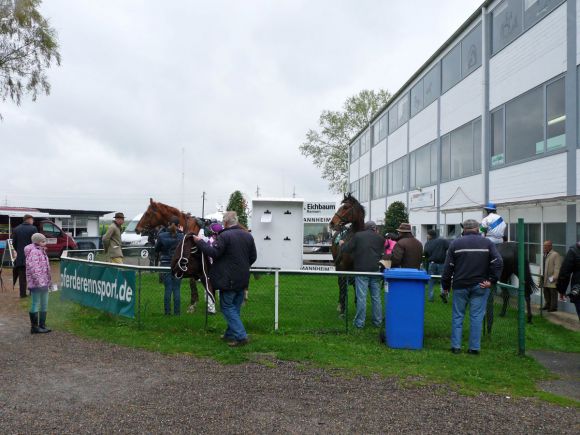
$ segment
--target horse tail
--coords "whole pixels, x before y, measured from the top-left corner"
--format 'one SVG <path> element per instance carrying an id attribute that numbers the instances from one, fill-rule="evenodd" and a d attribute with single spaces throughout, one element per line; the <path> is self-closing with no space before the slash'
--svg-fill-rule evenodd
<path id="1" fill-rule="evenodd" d="M 534 281 L 533 278 L 530 267 L 529 259 L 528 261 L 527 257 L 524 261 L 525 289 L 525 293 L 528 297 L 532 294 L 540 290 L 539 289 L 539 288 Z"/>

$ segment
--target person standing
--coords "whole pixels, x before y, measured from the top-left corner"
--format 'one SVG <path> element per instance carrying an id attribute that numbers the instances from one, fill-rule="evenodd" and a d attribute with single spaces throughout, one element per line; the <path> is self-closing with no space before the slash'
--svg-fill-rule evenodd
<path id="1" fill-rule="evenodd" d="M 442 278 L 442 288 L 446 298 L 453 286 L 452 316 L 451 349 L 452 353 L 460 353 L 463 324 L 466 310 L 468 303 L 470 308 L 470 329 L 468 353 L 476 355 L 480 354 L 480 342 L 483 319 L 490 287 L 499 280 L 503 266 L 503 261 L 493 242 L 479 234 L 479 225 L 476 220 L 468 219 L 463 224 L 463 236 L 452 241 L 447 252 Z"/>
<path id="2" fill-rule="evenodd" d="M 575 305 L 577 314 L 580 322 L 580 241 L 568 250 L 561 267 L 557 283 L 557 287 L 558 291 L 561 295 L 565 295 L 569 284 L 571 288 L 569 295 L 570 301 Z"/>
<path id="3" fill-rule="evenodd" d="M 374 221 L 370 221 L 365 224 L 364 230 L 355 233 L 351 240 L 345 243 L 342 239 L 339 243 L 342 245 L 342 252 L 351 254 L 353 261 L 353 269 L 357 272 L 379 272 L 379 262 L 383 256 L 385 239 L 377 232 L 377 227 Z M 354 326 L 360 329 L 364 327 L 366 316 L 366 299 L 367 289 L 370 289 L 372 309 L 372 321 L 374 326 L 379 327 L 382 322 L 382 308 L 380 294 L 380 289 L 382 277 L 369 275 L 357 275 L 355 278 L 356 300 L 356 313 L 354 321 Z"/>
<path id="4" fill-rule="evenodd" d="M 33 216 L 26 214 L 23 217 L 23 222 L 15 228 L 12 234 L 12 243 L 17 254 L 13 267 L 13 272 L 14 280 L 18 279 L 19 283 L 20 298 L 25 298 L 27 294 L 26 262 L 24 248 L 32 243 L 31 238 L 37 231 L 36 227 L 33 224 Z"/>
<path id="5" fill-rule="evenodd" d="M 443 271 L 443 268 L 449 243 L 446 239 L 439 238 L 436 230 L 430 229 L 427 233 L 427 237 L 428 239 L 425 245 L 424 252 L 426 258 L 428 262 L 428 271 L 429 275 L 441 275 Z M 432 303 L 434 300 L 434 294 L 433 289 L 434 283 L 434 279 L 430 277 L 428 284 L 428 300 Z"/>
<path id="6" fill-rule="evenodd" d="M 543 269 L 542 284 L 545 303 L 541 310 L 546 310 L 549 312 L 556 312 L 558 309 L 558 300 L 557 283 L 562 261 L 560 254 L 553 250 L 553 246 L 551 240 L 545 240 L 543 247 L 544 254 L 543 259 Z"/>
<path id="7" fill-rule="evenodd" d="M 49 260 L 46 251 L 46 237 L 40 233 L 34 233 L 31 237 L 32 244 L 27 245 L 24 249 L 24 254 L 26 258 L 26 270 L 27 280 L 31 295 L 31 302 L 29 311 L 29 315 L 31 323 L 31 333 L 47 333 L 52 331 L 46 327 L 46 321 L 48 301 L 48 294 L 49 288 L 52 284 Z"/>
<path id="8" fill-rule="evenodd" d="M 108 228 L 106 233 L 102 239 L 104 247 L 104 252 L 109 255 L 112 263 L 121 264 L 123 263 L 123 257 L 121 237 L 122 226 L 125 218 L 123 213 L 118 212 L 114 215 L 114 219 L 112 223 Z"/>
<path id="9" fill-rule="evenodd" d="M 175 250 L 178 245 L 184 238 L 183 232 L 179 228 L 179 218 L 176 216 L 171 216 L 167 229 L 162 230 L 159 234 L 155 246 L 155 252 L 159 254 L 160 266 L 170 267 Z M 173 311 L 176 316 L 180 315 L 180 293 L 181 279 L 174 276 L 172 272 L 165 272 L 162 277 L 164 284 L 165 291 L 164 296 L 164 311 L 165 315 L 171 315 L 171 299 L 173 295 Z"/>
<path id="10" fill-rule="evenodd" d="M 494 202 L 488 202 L 484 209 L 487 215 L 482 220 L 480 227 L 480 231 L 485 237 L 490 239 L 495 244 L 503 243 L 503 238 L 507 225 L 501 216 L 497 212 L 497 208 Z"/>
<path id="11" fill-rule="evenodd" d="M 248 336 L 241 319 L 241 308 L 244 298 L 244 289 L 248 288 L 250 275 L 250 268 L 257 258 L 256 247 L 252 235 L 239 225 L 236 211 L 226 211 L 223 216 L 224 229 L 220 232 L 213 246 L 198 236 L 193 236 L 195 243 L 202 252 L 213 259 L 212 267 L 209 272 L 209 277 L 213 288 L 220 291 L 220 307 L 227 324 L 226 331 L 222 337 L 230 347 L 243 346 L 249 342 Z"/>
<path id="12" fill-rule="evenodd" d="M 399 236 L 397 242 L 394 247 L 392 252 L 391 265 L 392 268 L 412 268 L 419 269 L 421 264 L 423 253 L 423 246 L 420 241 L 416 239 L 412 233 L 411 225 L 408 223 L 401 223 L 397 231 Z"/>

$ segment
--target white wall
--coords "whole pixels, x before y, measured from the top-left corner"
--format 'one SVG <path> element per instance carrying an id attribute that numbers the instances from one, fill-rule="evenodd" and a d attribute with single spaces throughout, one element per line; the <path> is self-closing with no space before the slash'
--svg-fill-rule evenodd
<path id="1" fill-rule="evenodd" d="M 392 203 L 396 201 L 400 201 L 404 203 L 406 207 L 408 207 L 407 200 L 407 195 L 406 193 L 402 193 L 400 194 L 392 195 L 387 197 L 387 208 Z"/>
<path id="2" fill-rule="evenodd" d="M 510 44 L 490 59 L 490 110 L 502 104 L 565 71 L 566 67 L 566 3 L 564 3 Z"/>
<path id="3" fill-rule="evenodd" d="M 579 195 L 580 193 L 580 173 L 579 175 L 580 167 L 580 151 L 578 148 L 576 151 L 576 194 Z"/>
<path id="4" fill-rule="evenodd" d="M 407 154 L 407 127 L 408 126 L 404 125 L 388 137 L 388 154 L 387 152 L 388 164 Z"/>
<path id="5" fill-rule="evenodd" d="M 357 161 L 350 163 L 349 174 L 349 183 L 351 183 L 359 179 L 359 164 L 360 160 L 357 160 Z"/>
<path id="6" fill-rule="evenodd" d="M 371 153 L 372 151 L 372 165 L 371 172 L 376 170 L 381 167 L 385 166 L 387 161 L 386 156 L 386 147 L 387 149 L 386 139 L 379 142 L 376 146 L 372 148 Z"/>
<path id="7" fill-rule="evenodd" d="M 447 182 L 440 185 L 440 205 L 442 210 L 452 208 L 473 206 L 477 204 L 483 204 L 484 200 L 484 194 L 483 175 L 479 174 L 473 176 Z M 461 192 L 457 190 L 461 188 Z"/>
<path id="8" fill-rule="evenodd" d="M 412 118 L 409 122 L 410 123 L 409 130 L 409 150 L 412 151 L 436 139 L 437 137 L 437 100 Z"/>
<path id="9" fill-rule="evenodd" d="M 362 155 L 359 159 L 359 178 L 361 178 L 366 175 L 369 174 L 370 166 L 370 151 Z"/>
<path id="10" fill-rule="evenodd" d="M 482 68 L 480 67 L 475 71 L 444 94 L 441 98 L 441 133 L 442 135 L 457 128 L 474 119 L 481 116 L 483 107 L 483 79 Z"/>
<path id="11" fill-rule="evenodd" d="M 379 198 L 381 199 L 371 200 L 371 212 L 370 216 L 367 216 L 366 220 L 372 220 L 378 223 L 382 223 L 384 220 L 384 214 L 386 209 L 385 206 L 385 198 Z"/>
<path id="12" fill-rule="evenodd" d="M 507 167 L 490 171 L 490 187 L 489 196 L 491 201 L 500 202 L 519 201 L 538 198 L 543 198 L 566 195 L 566 152 Z"/>

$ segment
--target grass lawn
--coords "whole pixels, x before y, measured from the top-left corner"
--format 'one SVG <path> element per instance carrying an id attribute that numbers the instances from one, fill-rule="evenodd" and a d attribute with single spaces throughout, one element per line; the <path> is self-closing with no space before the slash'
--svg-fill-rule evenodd
<path id="1" fill-rule="evenodd" d="M 349 299 L 348 320 L 340 319 L 336 310 L 338 294 L 336 277 L 316 275 L 280 275 L 279 330 L 274 332 L 274 275 L 262 275 L 250 282 L 250 298 L 242 310 L 242 318 L 252 342 L 244 347 L 231 349 L 219 339 L 226 326 L 221 315 L 209 316 L 206 328 L 201 285 L 199 306 L 195 314 L 186 314 L 189 298 L 189 282 L 183 281 L 181 293 L 181 316 L 163 316 L 163 287 L 156 274 L 142 274 L 141 330 L 136 320 L 116 317 L 60 299 L 59 293 L 51 294 L 49 309 L 50 326 L 58 330 L 69 331 L 81 336 L 166 353 L 182 353 L 211 358 L 224 363 L 237 363 L 249 360 L 262 360 L 266 364 L 274 358 L 301 362 L 305 364 L 344 370 L 345 375 L 361 374 L 399 377 L 403 383 L 444 383 L 467 394 L 486 392 L 515 396 L 534 396 L 562 404 L 578 406 L 576 402 L 539 391 L 535 386 L 536 381 L 549 378 L 548 372 L 532 358 L 517 356 L 517 329 L 516 300 L 512 297 L 506 317 L 498 317 L 500 305 L 496 304 L 493 332 L 482 339 L 482 353 L 479 357 L 465 354 L 454 355 L 449 352 L 450 342 L 451 304 L 444 304 L 439 300 L 426 304 L 424 350 L 394 350 L 378 343 L 379 328 L 371 327 L 370 309 L 367 310 L 367 327 L 357 331 L 351 326 L 355 303 Z M 556 326 L 539 317 L 534 317 L 534 324 L 526 328 L 526 348 L 576 352 L 580 352 L 580 334 Z M 467 343 L 468 320 L 464 329 L 464 347 Z M 354 294 L 349 286 L 349 298 Z"/>

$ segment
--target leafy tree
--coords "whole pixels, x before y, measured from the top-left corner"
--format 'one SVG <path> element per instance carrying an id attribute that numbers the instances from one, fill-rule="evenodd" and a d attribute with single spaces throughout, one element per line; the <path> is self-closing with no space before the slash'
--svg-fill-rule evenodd
<path id="1" fill-rule="evenodd" d="M 385 213 L 385 232 L 390 233 L 395 233 L 399 227 L 401 223 L 409 222 L 409 216 L 405 206 L 403 202 L 399 201 L 395 201 L 389 205 Z"/>
<path id="2" fill-rule="evenodd" d="M 237 214 L 239 223 L 247 228 L 248 226 L 247 202 L 240 191 L 236 190 L 230 196 L 226 211 L 235 211 Z"/>
<path id="3" fill-rule="evenodd" d="M 390 93 L 382 89 L 376 92 L 372 90 L 364 90 L 346 100 L 341 111 L 323 111 L 319 119 L 320 131 L 310 129 L 306 135 L 306 140 L 299 148 L 303 155 L 312 159 L 314 165 L 322 170 L 322 178 L 328 181 L 330 190 L 336 193 L 343 193 L 347 192 L 348 174 L 348 147 L 355 134 L 369 125 L 370 121 L 380 108 L 386 104 L 390 97 Z"/>
<path id="4" fill-rule="evenodd" d="M 5 102 L 8 98 L 19 105 L 24 94 L 30 94 L 34 102 L 39 94 L 44 92 L 47 96 L 50 92 L 50 86 L 46 72 L 53 62 L 60 66 L 61 58 L 55 30 L 49 26 L 49 22 L 37 11 L 42 0 L 0 0 L 0 101 Z"/>

